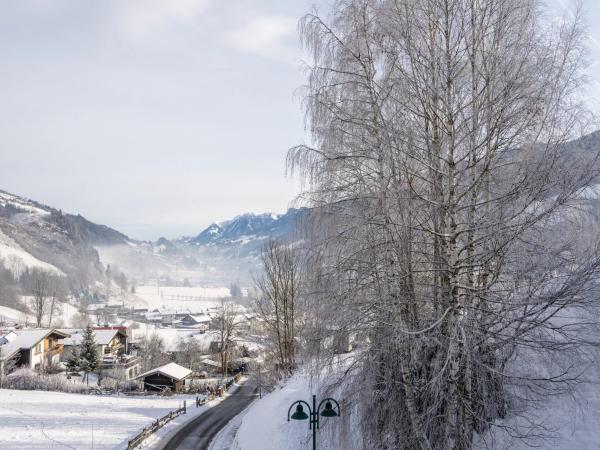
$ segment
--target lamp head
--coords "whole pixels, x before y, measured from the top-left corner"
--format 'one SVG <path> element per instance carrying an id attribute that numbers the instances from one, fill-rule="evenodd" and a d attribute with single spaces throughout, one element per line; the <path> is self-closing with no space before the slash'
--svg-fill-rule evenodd
<path id="1" fill-rule="evenodd" d="M 296 408 L 296 411 L 291 415 L 291 419 L 298 420 L 304 420 L 308 419 L 308 415 L 303 411 L 303 405 L 299 403 Z"/>
<path id="2" fill-rule="evenodd" d="M 320 415 L 324 417 L 334 417 L 338 416 L 338 415 L 333 408 L 331 402 L 327 401 L 325 405 L 325 409 L 322 411 Z"/>

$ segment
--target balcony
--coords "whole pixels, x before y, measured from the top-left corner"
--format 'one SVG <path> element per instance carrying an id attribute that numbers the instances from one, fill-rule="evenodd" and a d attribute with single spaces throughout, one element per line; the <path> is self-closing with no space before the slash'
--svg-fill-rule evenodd
<path id="1" fill-rule="evenodd" d="M 58 354 L 62 354 L 64 351 L 64 345 L 62 344 L 54 344 L 48 349 L 46 353 L 53 356 Z"/>
<path id="2" fill-rule="evenodd" d="M 119 369 L 127 369 L 136 365 L 140 364 L 142 358 L 136 357 L 138 356 L 123 355 L 116 357 L 112 357 L 105 355 L 102 361 L 101 365 L 101 369 L 108 369 L 112 368 Z"/>

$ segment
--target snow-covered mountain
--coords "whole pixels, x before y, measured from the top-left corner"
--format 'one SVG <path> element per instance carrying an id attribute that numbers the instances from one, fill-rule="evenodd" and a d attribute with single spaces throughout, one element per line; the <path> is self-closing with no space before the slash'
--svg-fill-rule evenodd
<path id="1" fill-rule="evenodd" d="M 297 224 L 304 219 L 308 211 L 306 208 L 296 209 L 291 208 L 284 214 L 275 214 L 271 213 L 255 214 L 251 213 L 239 215 L 232 219 L 222 222 L 215 222 L 194 237 L 185 237 L 180 239 L 179 242 L 190 245 L 200 246 L 211 245 L 217 245 L 222 246 L 240 244 L 246 244 L 253 241 L 261 241 L 270 237 L 281 237 L 290 236 L 294 231 Z"/>
<path id="2" fill-rule="evenodd" d="M 0 258 L 16 274 L 28 269 L 39 268 L 61 275 L 67 276 L 73 284 L 87 284 L 102 278 L 103 269 L 94 246 L 98 244 L 109 245 L 126 242 L 127 236 L 106 226 L 93 223 L 79 215 L 63 214 L 62 211 L 29 199 L 0 190 Z"/>

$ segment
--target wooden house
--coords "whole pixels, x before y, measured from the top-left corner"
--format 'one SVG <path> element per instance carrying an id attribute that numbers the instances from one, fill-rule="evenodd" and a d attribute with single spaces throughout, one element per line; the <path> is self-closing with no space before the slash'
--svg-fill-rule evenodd
<path id="1" fill-rule="evenodd" d="M 143 382 L 143 387 L 144 391 L 155 391 L 160 392 L 168 390 L 175 392 L 181 392 L 185 389 L 186 380 L 191 380 L 192 375 L 192 371 L 175 363 L 169 363 L 167 364 L 139 375 L 137 378 Z"/>
<path id="2" fill-rule="evenodd" d="M 14 359 L 18 367 L 27 367 L 37 370 L 43 369 L 59 363 L 60 357 L 64 350 L 61 340 L 69 337 L 69 334 L 63 331 L 54 329 L 27 329 L 23 330 L 16 330 L 9 335 L 5 336 L 5 343 L 1 346 L 3 360 Z"/>

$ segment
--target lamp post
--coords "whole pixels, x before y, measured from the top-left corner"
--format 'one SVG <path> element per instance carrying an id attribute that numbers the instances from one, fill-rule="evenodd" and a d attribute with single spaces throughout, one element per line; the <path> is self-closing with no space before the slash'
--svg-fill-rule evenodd
<path id="1" fill-rule="evenodd" d="M 316 395 L 312 395 L 312 408 L 307 402 L 300 400 L 294 401 L 288 410 L 288 422 L 290 419 L 299 420 L 304 420 L 309 419 L 309 429 L 312 429 L 313 450 L 316 450 L 316 432 L 319 427 L 319 417 L 338 417 L 340 414 L 340 409 L 339 404 L 334 398 L 326 398 L 321 401 L 317 408 L 316 401 Z M 294 413 L 290 415 L 291 410 L 296 404 L 296 409 Z M 304 404 L 310 413 L 307 415 L 304 411 Z M 320 410 L 324 403 L 324 410 Z"/>

